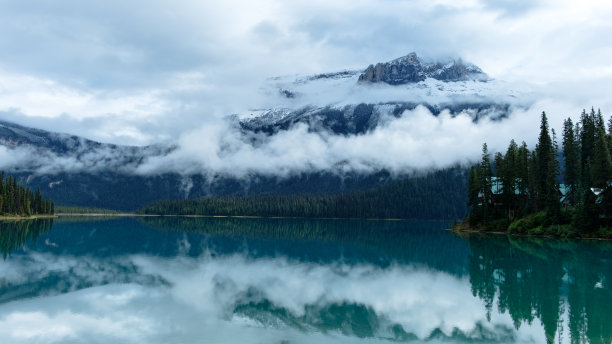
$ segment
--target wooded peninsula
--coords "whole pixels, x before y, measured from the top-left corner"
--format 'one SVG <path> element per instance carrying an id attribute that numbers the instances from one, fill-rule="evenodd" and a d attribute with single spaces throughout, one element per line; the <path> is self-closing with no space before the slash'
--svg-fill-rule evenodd
<path id="1" fill-rule="evenodd" d="M 550 130 L 546 114 L 542 112 L 539 139 L 534 151 L 530 151 L 524 141 L 520 147 L 512 139 L 505 154 L 496 153 L 492 161 L 485 142 L 480 163 L 470 168 L 468 184 L 468 203 L 470 210 L 466 219 L 454 228 L 458 230 L 470 230 L 504 232 L 513 234 L 558 236 L 563 237 L 587 237 L 612 238 L 612 117 L 608 123 L 609 129 L 606 133 L 602 112 L 591 109 L 590 114 L 583 110 L 579 121 L 574 125 L 570 117 L 564 121 L 561 150 L 558 146 L 555 130 Z"/>

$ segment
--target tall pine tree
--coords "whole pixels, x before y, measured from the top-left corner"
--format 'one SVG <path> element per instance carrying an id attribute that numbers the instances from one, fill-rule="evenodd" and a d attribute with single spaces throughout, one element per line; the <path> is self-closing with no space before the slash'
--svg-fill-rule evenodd
<path id="1" fill-rule="evenodd" d="M 577 201 L 577 199 L 580 168 L 579 151 L 578 143 L 576 141 L 574 130 L 574 126 L 571 119 L 569 118 L 564 121 L 563 134 L 563 154 L 565 159 L 564 182 L 569 192 L 569 202 L 574 205 Z"/>
<path id="2" fill-rule="evenodd" d="M 492 170 L 490 161 L 490 157 L 488 152 L 488 148 L 486 143 L 483 144 L 481 160 L 478 173 L 479 177 L 481 209 L 482 222 L 486 225 L 489 221 L 491 219 L 493 207 L 492 196 Z"/>
<path id="3" fill-rule="evenodd" d="M 608 139 L 606 133 L 602 115 L 599 111 L 595 118 L 595 126 L 593 154 L 593 158 L 591 167 L 592 183 L 592 187 L 604 189 L 607 185 L 608 181 L 612 181 L 612 166 L 608 144 Z"/>
<path id="4" fill-rule="evenodd" d="M 553 142 L 550 136 L 548 122 L 545 112 L 543 112 L 541 118 L 540 133 L 536 150 L 536 171 L 535 175 L 536 179 L 537 205 L 538 210 L 549 210 L 557 214 L 557 205 L 559 201 L 556 162 L 556 153 L 554 149 Z"/>

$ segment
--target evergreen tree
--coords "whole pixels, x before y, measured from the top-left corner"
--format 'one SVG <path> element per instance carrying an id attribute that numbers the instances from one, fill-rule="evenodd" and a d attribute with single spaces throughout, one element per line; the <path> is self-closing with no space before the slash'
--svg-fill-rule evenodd
<path id="1" fill-rule="evenodd" d="M 551 156 L 549 160 L 548 173 L 546 181 L 546 208 L 548 220 L 552 223 L 555 224 L 560 222 L 561 211 L 560 206 L 560 194 L 558 181 L 559 171 L 559 164 L 556 157 L 558 153 L 558 148 L 555 131 L 552 128 L 552 145 Z"/>
<path id="2" fill-rule="evenodd" d="M 581 185 L 585 188 L 590 188 L 592 185 L 592 175 L 591 164 L 594 154 L 595 132 L 595 112 L 593 108 L 588 115 L 584 109 L 581 115 L 580 128 L 581 128 L 580 132 L 581 162 Z"/>
<path id="3" fill-rule="evenodd" d="M 494 156 L 494 164 L 495 168 L 494 175 L 495 178 L 491 181 L 494 185 L 494 189 L 498 193 L 503 189 L 503 185 L 501 177 L 503 176 L 505 172 L 504 157 L 501 152 L 497 152 Z"/>
<path id="4" fill-rule="evenodd" d="M 480 180 L 479 182 L 478 169 L 474 166 L 472 166 L 469 171 L 468 188 L 468 206 L 474 208 L 478 206 L 479 202 Z"/>
<path id="5" fill-rule="evenodd" d="M 610 149 L 610 154 L 612 157 L 612 116 L 611 116 L 608 121 L 608 146 Z"/>
<path id="6" fill-rule="evenodd" d="M 492 170 L 490 161 L 490 157 L 488 152 L 488 148 L 486 143 L 483 144 L 481 160 L 479 167 L 478 176 L 479 174 L 481 212 L 482 222 L 486 225 L 489 221 L 491 216 L 492 210 Z"/>
<path id="7" fill-rule="evenodd" d="M 528 208 L 528 212 L 535 212 L 539 211 L 538 206 L 538 185 L 537 170 L 538 172 L 537 163 L 537 155 L 535 150 L 530 152 L 529 159 L 529 170 L 528 182 L 529 196 L 527 200 Z"/>
<path id="8" fill-rule="evenodd" d="M 607 185 L 608 181 L 612 181 L 612 165 L 606 132 L 601 113 L 600 111 L 596 117 L 595 124 L 594 154 L 591 167 L 592 185 L 594 187 L 604 189 Z"/>
<path id="9" fill-rule="evenodd" d="M 591 190 L 587 188 L 582 190 L 580 203 L 578 206 L 573 218 L 572 223 L 573 226 L 583 233 L 587 233 L 592 231 L 599 227 L 597 210 L 596 203 L 596 198 L 594 194 Z"/>
<path id="10" fill-rule="evenodd" d="M 524 205 L 522 210 L 526 212 L 526 205 L 529 198 L 530 176 L 529 170 L 530 162 L 530 153 L 525 142 L 523 141 L 521 146 L 518 151 L 517 166 L 517 179 L 519 195 L 520 199 Z"/>
<path id="11" fill-rule="evenodd" d="M 548 120 L 544 111 L 541 118 L 540 133 L 537 146 L 536 147 L 536 177 L 537 207 L 539 210 L 543 210 L 550 206 L 555 202 L 551 199 L 558 196 L 556 185 L 555 154 L 552 140 L 549 133 Z"/>
<path id="12" fill-rule="evenodd" d="M 565 160 L 565 173 L 564 182 L 570 193 L 569 198 L 571 204 L 576 204 L 578 191 L 577 188 L 579 181 L 580 164 L 579 157 L 578 144 L 577 144 L 574 132 L 574 126 L 570 117 L 564 121 L 563 136 L 563 153 Z"/>
<path id="13" fill-rule="evenodd" d="M 505 206 L 507 215 L 510 219 L 514 218 L 514 210 L 516 207 L 516 195 L 518 188 L 519 149 L 518 146 L 514 140 L 511 140 L 505 155 L 503 158 L 503 168 L 498 175 L 502 182 L 503 187 L 502 192 L 502 201 Z"/>

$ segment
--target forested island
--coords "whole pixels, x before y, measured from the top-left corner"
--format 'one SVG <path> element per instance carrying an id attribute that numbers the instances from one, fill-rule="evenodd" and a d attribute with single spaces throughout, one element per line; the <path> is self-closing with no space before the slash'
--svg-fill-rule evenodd
<path id="1" fill-rule="evenodd" d="M 360 191 L 330 195 L 296 194 L 245 196 L 160 201 L 139 209 L 139 214 L 174 215 L 235 216 L 280 217 L 324 218 L 418 219 L 443 219 L 450 220 L 463 217 L 467 210 L 466 203 L 466 186 L 467 170 L 461 166 L 438 171 L 419 177 L 395 181 L 376 188 Z"/>
<path id="2" fill-rule="evenodd" d="M 10 175 L 5 178 L 4 172 L 0 172 L 0 217 L 27 217 L 37 215 L 54 215 L 54 203 L 47 199 L 43 198 L 39 188 L 34 192 L 27 188 L 22 186 L 17 182 L 17 178 Z"/>
<path id="3" fill-rule="evenodd" d="M 454 228 L 458 230 L 471 230 L 505 232 L 513 234 L 542 235 L 565 237 L 589 237 L 612 238 L 612 117 L 608 123 L 609 129 L 607 134 L 602 113 L 593 109 L 588 113 L 584 110 L 575 126 L 570 117 L 564 121 L 561 149 L 559 148 L 555 131 L 550 130 L 546 114 L 542 113 L 539 138 L 535 150 L 529 150 L 524 142 L 520 146 L 512 139 L 505 154 L 496 153 L 492 161 L 485 142 L 480 163 L 470 168 L 468 183 L 468 203 L 470 210 L 466 219 Z"/>

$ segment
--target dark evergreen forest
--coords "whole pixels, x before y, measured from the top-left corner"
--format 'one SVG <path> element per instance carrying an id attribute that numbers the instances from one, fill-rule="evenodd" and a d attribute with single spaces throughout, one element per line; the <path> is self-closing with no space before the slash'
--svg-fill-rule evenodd
<path id="1" fill-rule="evenodd" d="M 0 172 L 0 215 L 13 215 L 28 216 L 40 214 L 54 214 L 54 203 L 48 199 L 44 199 L 41 194 L 40 189 L 34 192 L 22 186 L 17 182 L 17 178 L 12 176 L 4 177 L 4 172 Z"/>
<path id="2" fill-rule="evenodd" d="M 142 214 L 179 215 L 232 216 L 293 217 L 320 218 L 380 218 L 415 219 L 448 219 L 461 218 L 467 213 L 466 198 L 467 190 L 466 186 L 467 170 L 459 166 L 430 173 L 420 177 L 394 181 L 382 186 L 367 190 L 331 195 L 294 194 L 212 198 L 160 201 L 144 207 L 138 211 Z"/>
<path id="3" fill-rule="evenodd" d="M 612 225 L 612 118 L 608 121 L 609 129 L 607 133 L 601 112 L 593 109 L 589 113 L 583 111 L 575 125 L 570 118 L 565 120 L 562 135 L 562 148 L 558 146 L 555 130 L 550 130 L 546 114 L 542 112 L 539 138 L 535 150 L 529 150 L 524 142 L 519 147 L 513 139 L 505 154 L 496 153 L 492 161 L 485 142 L 483 146 L 481 162 L 470 169 L 468 185 L 468 202 L 471 209 L 468 218 L 469 227 L 486 230 L 507 230 L 511 232 L 534 234 L 549 234 L 563 236 L 590 236 L 596 232 L 608 236 Z"/>

